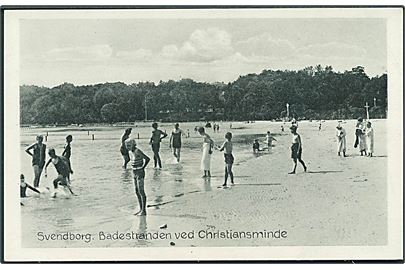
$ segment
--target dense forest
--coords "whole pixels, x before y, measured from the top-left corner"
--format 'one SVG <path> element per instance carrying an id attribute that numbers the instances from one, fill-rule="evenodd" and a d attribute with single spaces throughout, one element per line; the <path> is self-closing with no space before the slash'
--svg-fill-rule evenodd
<path id="1" fill-rule="evenodd" d="M 289 103 L 289 116 L 299 119 L 345 119 L 365 117 L 365 102 L 369 103 L 370 118 L 385 118 L 387 106 L 387 74 L 370 78 L 361 66 L 356 67 L 349 71 L 335 73 L 331 66 L 323 67 L 319 65 L 315 67 L 308 67 L 297 71 L 265 70 L 258 74 L 247 74 L 228 84 L 198 82 L 188 79 L 155 83 L 149 82 L 141 82 L 128 85 L 120 82 L 78 86 L 68 83 L 51 88 L 25 85 L 20 86 L 21 124 L 66 124 L 130 122 L 146 120 L 171 121 L 233 120 L 276 120 L 286 117 L 286 103 Z"/>

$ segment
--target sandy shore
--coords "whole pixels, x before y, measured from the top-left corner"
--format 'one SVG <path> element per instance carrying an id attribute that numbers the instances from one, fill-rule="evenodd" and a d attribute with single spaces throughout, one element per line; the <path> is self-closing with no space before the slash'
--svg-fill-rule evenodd
<path id="1" fill-rule="evenodd" d="M 373 122 L 375 138 L 375 158 L 361 157 L 357 149 L 353 149 L 355 121 L 349 121 L 343 125 L 347 132 L 348 157 L 338 157 L 336 151 L 335 127 L 338 121 L 327 121 L 322 124 L 322 131 L 318 130 L 318 122 L 301 122 L 298 131 L 303 139 L 303 159 L 309 168 L 305 174 L 299 163 L 296 175 L 288 175 L 293 165 L 290 155 L 291 136 L 287 126 L 284 133 L 280 133 L 280 123 L 256 123 L 248 129 L 233 129 L 234 134 L 249 136 L 247 143 L 255 136 L 263 136 L 269 128 L 274 133 L 279 132 L 273 149 L 258 156 L 240 151 L 240 144 L 235 150 L 234 172 L 236 185 L 223 189 L 222 153 L 214 152 L 213 162 L 215 167 L 211 181 L 199 178 L 200 172 L 196 171 L 189 175 L 183 170 L 178 187 L 176 175 L 171 176 L 163 183 L 161 178 L 153 176 L 153 170 L 148 168 L 145 183 L 149 192 L 147 217 L 141 217 L 132 215 L 138 206 L 133 191 L 131 172 L 123 174 L 123 179 L 109 179 L 102 175 L 91 175 L 77 183 L 83 185 L 81 192 L 88 195 L 69 200 L 49 202 L 42 200 L 38 202 L 33 199 L 27 203 L 32 208 L 25 208 L 23 231 L 26 246 L 45 247 L 100 247 L 189 246 L 208 247 L 212 246 L 331 245 L 384 245 L 387 241 L 387 156 L 385 120 L 377 120 Z M 70 241 L 51 240 L 39 241 L 38 232 L 57 233 L 91 234 L 91 241 L 78 240 Z M 88 194 L 84 184 L 94 182 L 101 183 L 108 182 L 117 192 L 113 194 L 102 190 Z M 222 142 L 225 130 L 215 135 L 217 143 Z M 188 183 L 198 184 L 199 188 L 181 189 Z M 162 194 L 160 199 L 151 195 L 153 190 Z M 200 138 L 194 138 L 190 143 L 200 144 Z M 88 159 L 86 166 L 101 166 L 97 162 L 92 165 Z M 51 209 L 61 209 L 49 216 Z M 110 196 L 110 205 L 103 203 Z M 184 167 L 192 161 L 183 160 Z M 83 148 L 82 153 L 88 153 L 89 149 Z M 93 201 L 100 200 L 100 207 Z M 83 141 L 84 147 L 92 147 Z M 164 149 L 163 154 L 171 155 Z M 198 168 L 199 160 L 193 167 Z M 117 239 L 119 232 L 123 238 Z M 119 209 L 115 205 L 123 205 Z M 101 167 L 106 170 L 111 167 Z"/>
<path id="2" fill-rule="evenodd" d="M 316 123 L 301 123 L 299 130 L 303 140 L 303 158 L 308 166 L 308 172 L 304 173 L 302 167 L 298 166 L 296 175 L 287 175 L 292 167 L 289 150 L 290 134 L 286 133 L 278 137 L 272 152 L 235 165 L 234 169 L 236 185 L 226 189 L 219 188 L 223 176 L 219 175 L 205 183 L 212 191 L 192 194 L 185 194 L 174 201 L 157 209 L 150 210 L 147 218 L 132 217 L 133 222 L 130 228 L 126 227 L 129 219 L 123 220 L 121 228 L 111 226 L 111 231 L 162 232 L 172 234 L 172 239 L 128 241 L 112 241 L 109 246 L 168 246 L 172 245 L 181 246 L 251 246 L 274 245 L 385 245 L 387 240 L 386 170 L 387 166 L 385 128 L 385 121 L 379 121 L 374 124 L 375 132 L 375 158 L 361 157 L 356 149 L 352 147 L 354 139 L 354 123 L 346 124 L 349 157 L 345 158 L 337 156 L 334 136 L 336 121 L 323 123 L 323 131 L 318 131 Z M 231 234 L 235 232 L 287 231 L 281 238 L 263 237 L 250 238 L 243 234 L 241 238 L 230 239 L 230 236 L 212 238 L 207 232 L 219 232 Z M 195 232 L 185 239 L 175 239 L 174 234 L 181 232 Z M 168 226 L 164 229 L 158 228 L 164 224 Z M 205 181 L 199 178 L 194 181 Z"/>

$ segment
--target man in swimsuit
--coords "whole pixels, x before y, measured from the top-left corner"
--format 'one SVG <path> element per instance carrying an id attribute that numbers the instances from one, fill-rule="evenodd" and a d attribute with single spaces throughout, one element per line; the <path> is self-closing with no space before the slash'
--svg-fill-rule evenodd
<path id="1" fill-rule="evenodd" d="M 170 147 L 173 151 L 173 154 L 176 158 L 178 163 L 179 161 L 180 163 L 181 142 L 181 136 L 183 135 L 183 131 L 179 128 L 179 124 L 177 123 L 176 122 L 175 127 L 170 137 Z"/>
<path id="2" fill-rule="evenodd" d="M 124 163 L 122 167 L 125 169 L 127 168 L 127 165 L 130 160 L 130 159 L 127 148 L 126 149 L 125 142 L 129 137 L 132 131 L 132 128 L 128 128 L 126 129 L 125 129 L 124 133 L 121 138 L 121 144 L 120 151 L 123 157 L 124 161 Z"/>
<path id="3" fill-rule="evenodd" d="M 62 154 L 63 157 L 67 157 L 66 158 L 68 161 L 69 162 L 70 174 L 73 174 L 73 172 L 71 168 L 71 164 L 70 160 L 71 154 L 71 143 L 73 140 L 73 139 L 72 135 L 68 135 L 66 138 L 66 145 Z M 70 177 L 69 175 L 69 179 L 70 181 Z"/>
<path id="4" fill-rule="evenodd" d="M 37 142 L 30 146 L 25 150 L 28 155 L 32 156 L 32 164 L 34 171 L 34 187 L 39 187 L 40 177 L 45 164 L 46 155 L 45 157 L 46 149 L 46 145 L 42 143 L 43 141 L 43 136 L 39 134 L 36 138 Z M 32 148 L 33 152 L 30 151 Z"/>
<path id="5" fill-rule="evenodd" d="M 150 142 L 149 144 L 151 145 L 153 153 L 154 153 L 154 168 L 156 169 L 158 164 L 160 169 L 162 168 L 161 160 L 159 155 L 160 145 L 161 140 L 168 136 L 166 133 L 158 129 L 158 125 L 157 123 L 153 123 L 152 126 L 153 129 L 151 139 L 150 137 Z"/>
<path id="6" fill-rule="evenodd" d="M 144 188 L 145 169 L 151 159 L 147 156 L 139 149 L 138 150 L 136 142 L 133 138 L 124 142 L 130 154 L 130 157 L 132 161 L 132 167 L 134 180 L 135 190 L 137 197 L 139 203 L 140 209 L 135 215 L 146 215 L 146 199 L 147 201 L 146 194 Z"/>
<path id="7" fill-rule="evenodd" d="M 52 162 L 58 174 L 57 178 L 53 180 L 54 189 L 57 189 L 59 184 L 68 187 L 68 188 L 73 195 L 73 193 L 71 189 L 70 190 L 69 181 L 69 175 L 71 170 L 69 164 L 69 162 L 66 157 L 61 156 L 57 156 L 55 150 L 51 148 L 50 150 L 49 148 L 48 154 L 50 157 L 45 167 L 45 176 L 47 176 L 47 169 L 48 165 Z"/>

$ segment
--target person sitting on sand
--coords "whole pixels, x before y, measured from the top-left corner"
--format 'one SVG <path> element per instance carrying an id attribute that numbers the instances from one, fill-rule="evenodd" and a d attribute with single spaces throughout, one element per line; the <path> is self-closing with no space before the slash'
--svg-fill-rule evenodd
<path id="1" fill-rule="evenodd" d="M 346 132 L 344 128 L 339 124 L 336 128 L 337 129 L 336 134 L 336 135 L 338 142 L 337 148 L 338 156 L 340 156 L 340 153 L 343 152 L 343 157 L 347 157 L 346 152 Z"/>
<path id="2" fill-rule="evenodd" d="M 40 179 L 41 174 L 45 164 L 46 154 L 46 146 L 43 142 L 43 136 L 39 134 L 36 138 L 37 142 L 33 144 L 26 149 L 26 153 L 32 156 L 32 165 L 34 172 L 34 187 L 39 187 Z M 32 148 L 33 152 L 30 151 Z"/>
<path id="3" fill-rule="evenodd" d="M 234 178 L 232 170 L 232 167 L 234 162 L 234 158 L 232 154 L 233 149 L 233 145 L 231 141 L 232 139 L 232 134 L 231 132 L 227 132 L 225 136 L 226 140 L 220 148 L 217 149 L 220 151 L 224 151 L 225 167 L 225 180 L 223 186 L 224 187 L 228 186 L 227 185 L 228 174 L 230 176 L 232 186 L 234 183 Z"/>
<path id="4" fill-rule="evenodd" d="M 374 134 L 371 122 L 367 122 L 366 128 L 364 133 L 365 138 L 365 142 L 367 151 L 367 155 L 368 157 L 372 157 L 374 150 Z"/>
<path id="5" fill-rule="evenodd" d="M 70 171 L 71 169 L 70 174 L 73 174 L 73 171 L 71 167 L 70 156 L 71 158 L 71 143 L 73 140 L 73 139 L 72 135 L 68 135 L 66 138 L 66 145 L 62 154 L 63 157 L 66 157 L 69 163 Z"/>
<path id="6" fill-rule="evenodd" d="M 154 167 L 156 170 L 158 165 L 160 170 L 162 167 L 162 165 L 159 153 L 161 140 L 167 137 L 168 135 L 164 132 L 158 129 L 158 125 L 157 123 L 153 123 L 152 126 L 153 129 L 151 139 L 150 137 L 150 142 L 149 144 L 151 145 L 153 153 L 154 153 Z"/>
<path id="7" fill-rule="evenodd" d="M 27 197 L 26 192 L 27 188 L 28 188 L 33 191 L 39 194 L 40 194 L 40 191 L 32 186 L 25 182 L 25 178 L 23 174 L 21 174 L 20 177 L 20 198 L 24 198 Z"/>
<path id="8" fill-rule="evenodd" d="M 266 142 L 267 144 L 269 152 L 271 148 L 272 146 L 272 142 L 274 141 L 278 141 L 271 135 L 270 131 L 267 131 L 266 138 Z"/>
<path id="9" fill-rule="evenodd" d="M 175 156 L 177 160 L 177 162 L 180 162 L 181 143 L 181 136 L 183 135 L 183 131 L 179 128 L 179 124 L 177 123 L 176 123 L 170 137 L 170 141 L 169 143 L 170 147 L 173 151 L 174 158 Z"/>
<path id="10" fill-rule="evenodd" d="M 203 153 L 201 163 L 201 168 L 204 172 L 203 178 L 207 178 L 211 177 L 210 168 L 211 159 L 212 151 L 214 144 L 213 140 L 210 137 L 205 131 L 204 127 L 199 127 L 198 130 L 199 134 L 203 137 Z"/>
<path id="11" fill-rule="evenodd" d="M 307 171 L 307 168 L 304 162 L 301 158 L 302 154 L 302 144 L 300 135 L 297 132 L 297 126 L 291 126 L 290 129 L 291 129 L 292 137 L 291 156 L 292 160 L 293 158 L 294 166 L 293 171 L 292 171 L 288 174 L 295 174 L 296 172 L 297 162 L 297 158 L 300 163 L 301 163 L 303 167 L 305 172 Z"/>
<path id="12" fill-rule="evenodd" d="M 143 153 L 137 146 L 135 139 L 130 139 L 125 142 L 125 144 L 130 154 L 130 156 L 134 180 L 135 191 L 138 201 L 140 209 L 135 215 L 146 215 L 146 203 L 147 199 L 144 187 L 145 169 L 151 159 Z"/>
<path id="13" fill-rule="evenodd" d="M 70 187 L 69 180 L 69 175 L 71 170 L 69 166 L 69 163 L 66 157 L 56 155 L 55 149 L 52 148 L 48 150 L 48 154 L 50 158 L 45 166 L 45 177 L 47 177 L 47 168 L 50 163 L 54 165 L 56 170 L 58 174 L 57 178 L 53 180 L 53 184 L 55 191 L 58 187 L 58 185 L 66 186 L 72 194 L 74 194 L 73 193 Z"/>

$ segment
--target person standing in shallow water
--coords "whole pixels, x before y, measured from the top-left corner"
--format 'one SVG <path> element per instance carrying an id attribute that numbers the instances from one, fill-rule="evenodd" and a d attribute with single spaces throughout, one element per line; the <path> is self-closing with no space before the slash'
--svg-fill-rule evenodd
<path id="1" fill-rule="evenodd" d="M 46 146 L 43 142 L 43 136 L 39 134 L 36 138 L 37 142 L 33 144 L 26 149 L 26 153 L 32 156 L 32 164 L 34 172 L 34 186 L 35 188 L 39 187 L 40 179 L 42 171 L 45 165 L 46 154 Z M 30 152 L 32 148 L 33 152 Z"/>
<path id="2" fill-rule="evenodd" d="M 210 168 L 211 159 L 212 151 L 214 144 L 213 140 L 210 137 L 205 131 L 204 127 L 199 127 L 198 130 L 199 134 L 203 137 L 203 151 L 201 163 L 201 168 L 204 172 L 203 178 L 211 177 Z"/>
<path id="3" fill-rule="evenodd" d="M 135 215 L 146 215 L 146 203 L 147 199 L 144 187 L 145 169 L 151 159 L 143 153 L 137 146 L 135 139 L 130 139 L 125 142 L 127 148 L 129 152 L 131 160 L 134 180 L 135 191 L 138 201 L 140 209 Z"/>
<path id="4" fill-rule="evenodd" d="M 152 126 L 153 129 L 151 139 L 150 137 L 150 142 L 149 144 L 151 145 L 153 153 L 154 153 L 154 168 L 156 169 L 158 165 L 160 170 L 162 167 L 162 165 L 159 153 L 161 140 L 167 137 L 168 135 L 164 132 L 158 129 L 158 125 L 157 123 L 153 123 Z"/>
<path id="5" fill-rule="evenodd" d="M 291 158 L 293 159 L 294 165 L 293 169 L 289 174 L 296 174 L 297 160 L 301 163 L 303 167 L 305 172 L 307 171 L 307 168 L 304 162 L 301 157 L 302 157 L 302 144 L 300 135 L 297 132 L 297 126 L 293 125 L 295 126 L 291 126 L 292 139 L 291 154 Z"/>
<path id="6" fill-rule="evenodd" d="M 121 145 L 120 150 L 122 157 L 123 155 L 124 163 L 122 167 L 125 169 L 127 168 L 127 165 L 130 160 L 129 154 L 125 144 L 125 142 L 129 137 L 131 133 L 132 129 L 133 128 L 129 128 L 125 129 L 124 133 L 121 137 Z"/>
<path id="7" fill-rule="evenodd" d="M 231 141 L 232 137 L 232 133 L 228 132 L 227 132 L 225 136 L 226 140 L 220 148 L 217 149 L 220 151 L 224 151 L 225 167 L 225 180 L 223 186 L 224 187 L 228 186 L 227 185 L 228 175 L 230 176 L 231 181 L 231 185 L 234 185 L 234 178 L 232 170 L 232 167 L 234 162 L 234 158 L 232 153 L 233 149 L 233 145 Z"/>
<path id="8" fill-rule="evenodd" d="M 183 135 L 183 131 L 179 128 L 179 124 L 177 123 L 176 123 L 172 132 L 170 139 L 170 147 L 173 151 L 173 154 L 176 158 L 178 163 L 179 161 L 180 163 L 181 142 L 181 136 Z"/>
<path id="9" fill-rule="evenodd" d="M 73 140 L 73 139 L 72 135 L 68 135 L 66 138 L 66 145 L 62 154 L 62 156 L 66 158 L 68 161 L 70 170 L 70 174 L 73 174 L 73 170 L 71 168 L 71 164 L 70 160 L 71 154 L 71 143 Z M 70 180 L 70 175 L 69 177 L 69 182 Z"/>

